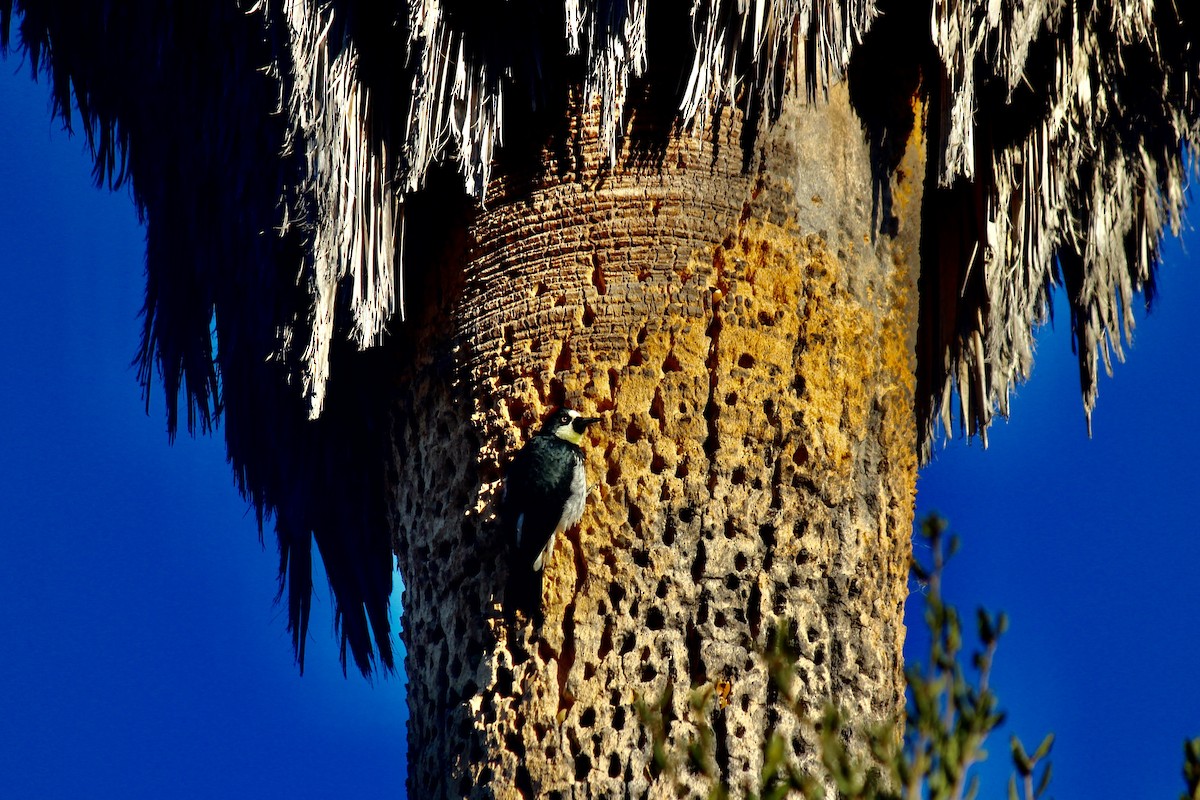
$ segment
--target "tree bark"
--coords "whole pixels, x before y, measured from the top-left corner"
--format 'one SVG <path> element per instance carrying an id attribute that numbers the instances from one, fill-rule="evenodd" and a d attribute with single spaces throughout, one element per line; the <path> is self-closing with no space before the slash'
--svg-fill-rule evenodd
<path id="1" fill-rule="evenodd" d="M 408 327 L 419 363 L 406 369 L 397 407 L 395 528 L 401 568 L 409 697 L 410 794 L 415 797 L 645 796 L 663 791 L 651 774 L 648 738 L 634 712 L 635 692 L 651 698 L 674 685 L 672 740 L 688 734 L 687 688 L 709 681 L 728 681 L 732 690 L 714 715 L 717 766 L 735 788 L 755 780 L 767 731 L 782 731 L 802 766 L 817 765 L 816 737 L 773 703 L 759 652 L 783 618 L 796 623 L 799 688 L 814 716 L 829 700 L 845 708 L 854 727 L 895 719 L 902 711 L 903 614 L 917 461 L 913 403 L 918 215 L 925 154 L 918 124 L 900 148 L 895 172 L 882 170 L 844 84 L 819 104 L 791 100 L 751 153 L 742 152 L 738 118 L 724 120 L 718 136 L 674 140 L 654 169 L 627 152 L 621 168 L 605 169 L 594 124 L 580 124 L 539 175 L 495 183 L 484 212 L 427 218 L 457 233 L 446 248 L 408 258 L 439 263 L 407 290 L 421 311 Z M 495 512 L 504 462 L 551 406 L 564 401 L 583 412 L 604 414 L 584 444 L 592 493 L 581 525 L 560 539 L 546 570 L 543 626 L 509 624 L 499 610 L 507 566 Z M 422 220 L 418 197 L 408 227 L 411 242 Z"/>

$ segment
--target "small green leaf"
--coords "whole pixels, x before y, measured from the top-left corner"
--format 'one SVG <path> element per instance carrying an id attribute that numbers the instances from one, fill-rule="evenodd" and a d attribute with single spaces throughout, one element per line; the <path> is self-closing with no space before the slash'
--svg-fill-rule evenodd
<path id="1" fill-rule="evenodd" d="M 977 617 L 980 641 L 986 646 L 991 644 L 995 639 L 995 631 L 990 616 L 984 608 L 981 607 L 977 609 Z"/>
<path id="2" fill-rule="evenodd" d="M 1049 752 L 1054 740 L 1054 734 L 1051 733 L 1046 736 L 1038 747 L 1033 756 L 1033 760 L 1036 761 L 1046 756 Z"/>
<path id="3" fill-rule="evenodd" d="M 765 790 L 774 784 L 785 759 L 785 745 L 783 737 L 774 732 L 769 738 L 764 747 L 764 756 L 763 765 L 761 770 L 760 783 L 764 790 L 764 798 L 769 794 Z"/>
<path id="4" fill-rule="evenodd" d="M 1044 767 L 1035 792 L 1035 798 L 1039 798 L 1043 795 L 1047 788 L 1051 778 L 1052 767 L 1052 763 L 1047 762 Z"/>
<path id="5" fill-rule="evenodd" d="M 1018 738 L 1014 734 L 1011 738 L 1011 747 L 1013 762 L 1019 773 L 1023 778 L 1031 775 L 1032 767 L 1030 760 Z"/>
<path id="6" fill-rule="evenodd" d="M 791 789 L 785 784 L 780 784 L 772 787 L 764 792 L 762 796 L 762 800 L 784 800 Z"/>

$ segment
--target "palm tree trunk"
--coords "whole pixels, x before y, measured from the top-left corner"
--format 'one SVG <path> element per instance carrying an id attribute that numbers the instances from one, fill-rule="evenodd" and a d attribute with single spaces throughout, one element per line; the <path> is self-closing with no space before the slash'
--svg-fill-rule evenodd
<path id="1" fill-rule="evenodd" d="M 467 219 L 454 247 L 424 256 L 443 266 L 411 293 L 425 317 L 412 322 L 421 362 L 403 385 L 397 414 L 396 507 L 410 694 L 410 789 L 413 796 L 643 796 L 652 786 L 647 738 L 634 713 L 634 698 L 723 679 L 731 685 L 728 703 L 715 712 L 717 766 L 735 787 L 747 784 L 761 767 L 760 747 L 768 730 L 783 731 L 802 765 L 815 765 L 815 736 L 773 705 L 759 651 L 782 618 L 796 622 L 800 689 L 813 713 L 832 700 L 858 725 L 894 719 L 902 710 L 902 626 L 916 470 L 913 406 L 917 216 L 925 152 L 918 132 L 903 144 L 896 179 L 881 186 L 861 124 L 842 85 L 817 107 L 791 100 L 746 162 L 737 121 L 726 120 L 715 142 L 686 137 L 669 145 L 657 171 L 630 166 L 605 171 L 595 126 L 582 125 L 537 175 L 492 186 L 487 209 Z M 503 463 L 549 406 L 564 402 L 605 416 L 584 445 L 593 491 L 582 524 L 561 541 L 548 564 L 541 630 L 507 623 L 498 611 L 506 567 L 495 510 Z M 673 738 L 687 734 L 686 690 L 675 692 Z M 887 224 L 878 223 L 881 196 L 887 198 Z"/>

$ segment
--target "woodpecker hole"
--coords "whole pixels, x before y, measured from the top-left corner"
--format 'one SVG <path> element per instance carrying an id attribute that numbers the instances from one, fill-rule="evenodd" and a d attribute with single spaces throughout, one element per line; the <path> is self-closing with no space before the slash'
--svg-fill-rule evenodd
<path id="1" fill-rule="evenodd" d="M 569 341 L 564 341 L 554 365 L 554 371 L 558 373 L 570 371 L 572 362 L 572 353 Z"/>
<path id="2" fill-rule="evenodd" d="M 802 466 L 807 463 L 809 456 L 809 452 L 805 445 L 800 444 L 792 454 L 792 460 L 796 466 Z"/>
<path id="3" fill-rule="evenodd" d="M 682 367 L 680 361 L 673 351 L 670 351 L 667 355 L 663 362 L 662 369 L 663 373 L 678 372 L 682 371 Z"/>
<path id="4" fill-rule="evenodd" d="M 728 406 L 735 406 L 737 403 L 739 398 L 737 392 L 731 392 L 726 395 L 725 400 L 725 404 Z"/>
<path id="5" fill-rule="evenodd" d="M 700 597 L 697 608 L 696 619 L 697 624 L 704 624 L 708 621 L 709 607 L 709 596 L 706 591 L 702 591 Z"/>
<path id="6" fill-rule="evenodd" d="M 747 603 L 747 620 L 750 631 L 751 637 L 757 641 L 761 632 L 762 614 L 762 593 L 760 588 L 756 585 L 751 589 Z"/>
<path id="7" fill-rule="evenodd" d="M 497 670 L 497 675 L 495 683 L 495 690 L 499 695 L 506 696 L 513 696 L 514 677 L 513 671 L 505 667 L 499 667 Z M 512 749 L 510 745 L 509 749 Z"/>
<path id="8" fill-rule="evenodd" d="M 665 618 L 663 612 L 657 607 L 651 607 L 648 612 L 646 618 L 646 625 L 649 630 L 656 631 L 662 630 L 665 626 Z"/>
<path id="9" fill-rule="evenodd" d="M 594 267 L 591 278 L 592 283 L 599 295 L 605 295 L 607 290 L 606 280 L 602 269 L 598 261 Z"/>
<path id="10" fill-rule="evenodd" d="M 530 774 L 522 759 L 519 759 L 515 779 L 515 785 L 517 789 L 523 797 L 535 797 L 537 796 L 533 786 Z"/>
<path id="11" fill-rule="evenodd" d="M 624 729 L 626 721 L 626 711 L 621 705 L 620 699 L 615 692 L 612 704 L 615 708 L 613 713 L 612 722 L 612 727 L 619 731 Z"/>
<path id="12" fill-rule="evenodd" d="M 693 560 L 691 568 L 691 576 L 694 582 L 698 582 L 703 576 L 705 570 L 707 557 L 705 544 L 703 540 L 698 540 L 696 554 Z"/>
<path id="13" fill-rule="evenodd" d="M 718 426 L 719 408 L 714 396 L 715 378 L 709 378 L 714 382 L 710 388 L 709 395 L 704 407 L 704 414 L 707 430 L 707 434 L 703 444 L 704 453 L 710 460 L 714 457 L 719 447 Z"/>
<path id="14" fill-rule="evenodd" d="M 565 403 L 566 393 L 565 387 L 562 380 L 557 377 L 552 377 L 549 382 L 549 389 L 546 393 L 546 397 L 549 405 L 560 406 Z M 537 373 L 535 373 L 535 383 L 538 379 Z"/>
<path id="15" fill-rule="evenodd" d="M 635 421 L 630 421 L 626 429 L 626 439 L 629 444 L 635 444 L 641 440 L 644 436 L 644 431 L 639 427 Z"/>
<path id="16" fill-rule="evenodd" d="M 755 358 L 748 353 L 742 353 L 738 360 L 738 366 L 747 369 L 753 368 L 756 362 Z"/>
<path id="17" fill-rule="evenodd" d="M 685 631 L 685 643 L 687 656 L 689 677 L 692 685 L 699 685 L 705 681 L 705 668 L 701 652 L 701 637 L 694 623 L 688 620 Z"/>
<path id="18" fill-rule="evenodd" d="M 630 527 L 636 531 L 640 531 L 640 526 L 644 518 L 644 514 L 637 505 L 630 505 L 628 511 L 628 520 Z"/>
<path id="19" fill-rule="evenodd" d="M 666 420 L 665 403 L 662 396 L 660 388 L 656 388 L 654 397 L 651 404 L 649 411 L 651 418 L 658 420 L 660 432 L 665 432 Z"/>
<path id="20" fill-rule="evenodd" d="M 666 460 L 659 454 L 655 454 L 652 459 L 650 467 L 653 474 L 658 475 L 662 474 L 666 467 Z"/>
<path id="21" fill-rule="evenodd" d="M 606 617 L 606 622 L 602 632 L 597 652 L 597 656 L 598 660 L 603 661 L 612 650 L 613 645 L 612 636 L 612 626 L 610 621 Z"/>

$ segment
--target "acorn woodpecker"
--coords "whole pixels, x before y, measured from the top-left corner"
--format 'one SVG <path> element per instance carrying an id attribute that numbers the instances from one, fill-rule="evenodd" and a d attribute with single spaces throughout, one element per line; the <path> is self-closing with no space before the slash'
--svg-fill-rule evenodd
<path id="1" fill-rule="evenodd" d="M 531 618 L 540 617 L 543 568 L 548 561 L 557 535 L 578 523 L 581 518 L 588 491 L 582 451 L 579 446 L 588 427 L 601 419 L 596 417 L 584 417 L 574 410 L 563 408 L 551 413 L 535 436 L 515 455 L 506 471 L 506 479 L 501 502 L 501 513 L 509 538 L 511 557 L 507 599 L 511 608 L 520 608 Z"/>

